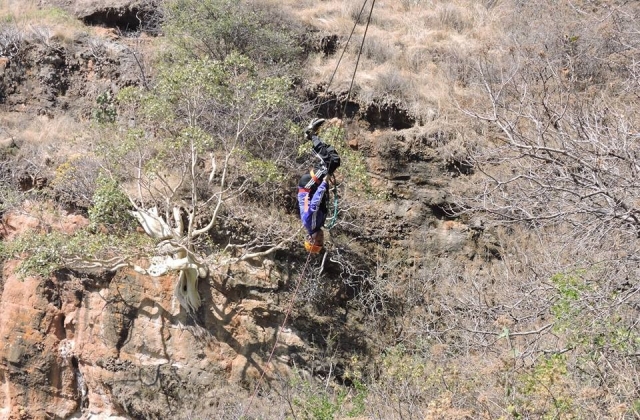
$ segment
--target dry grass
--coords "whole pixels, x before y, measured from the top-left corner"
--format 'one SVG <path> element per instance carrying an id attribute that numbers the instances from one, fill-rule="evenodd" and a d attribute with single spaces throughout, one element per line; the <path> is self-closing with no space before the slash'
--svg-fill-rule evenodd
<path id="1" fill-rule="evenodd" d="M 493 34 L 491 16 L 496 14 L 495 8 L 489 14 L 480 1 L 468 0 L 447 1 L 443 0 L 404 0 L 396 2 L 378 2 L 373 14 L 356 80 L 356 89 L 362 93 L 364 99 L 392 97 L 420 117 L 420 109 L 433 107 L 446 102 L 442 95 L 447 93 L 442 87 L 447 81 L 441 72 L 450 69 L 457 75 L 464 66 L 454 63 L 456 57 L 467 56 Z M 337 34 L 344 40 L 350 33 L 356 20 L 360 19 L 352 41 L 331 87 L 341 92 L 349 88 L 369 9 L 368 2 L 361 16 L 362 2 L 349 0 L 312 1 L 308 0 L 256 0 L 256 1 L 281 8 L 299 21 L 326 33 Z M 3 0 L 0 4 L 0 32 L 15 31 L 25 38 L 33 38 L 46 43 L 53 42 L 71 43 L 82 32 L 99 37 L 106 36 L 97 28 L 88 27 L 68 13 L 58 8 L 39 7 L 39 0 Z M 307 77 L 313 82 L 327 82 L 337 65 L 337 56 L 323 58 L 318 56 L 310 58 Z M 442 67 L 443 56 L 448 62 Z"/>
<path id="2" fill-rule="evenodd" d="M 72 117 L 63 115 L 52 118 L 43 115 L 36 117 L 19 113 L 1 113 L 0 118 L 0 124 L 5 130 L 20 146 L 20 151 L 38 161 L 33 164 L 43 165 L 47 162 L 63 162 L 68 155 L 87 153 L 81 146 L 87 144 L 90 139 L 86 124 L 76 121 Z"/>
<path id="3" fill-rule="evenodd" d="M 83 25 L 79 22 L 68 13 L 56 7 L 40 7 L 37 1 L 31 0 L 4 0 L 0 7 L 0 20 L 8 23 L 42 25 L 59 25 L 79 27 Z"/>
<path id="4" fill-rule="evenodd" d="M 424 113 L 432 114 L 433 107 L 440 108 L 439 114 L 449 114 L 449 86 L 453 83 L 459 89 L 465 85 L 473 56 L 496 37 L 496 22 L 504 11 L 494 2 L 467 0 L 450 1 L 440 0 L 404 0 L 397 2 L 376 3 L 357 74 L 355 86 L 362 100 L 390 98 L 402 104 L 419 118 L 425 118 Z M 347 39 L 362 7 L 362 3 L 349 0 L 334 0 L 319 2 L 284 0 L 276 2 L 300 21 L 329 34 L 338 34 L 343 41 Z M 350 46 L 341 63 L 331 87 L 337 91 L 346 91 L 350 83 L 365 27 L 366 17 L 361 17 L 357 26 Z M 307 77 L 314 83 L 327 82 L 336 67 L 339 54 L 328 58 L 312 57 L 309 62 Z M 369 3 L 365 7 L 363 15 L 368 15 Z M 264 0 L 268 3 L 275 0 Z"/>
<path id="5" fill-rule="evenodd" d="M 37 8 L 38 2 L 35 0 L 3 0 L 0 4 L 0 18 L 5 22 L 10 21 L 26 14 L 30 14 L 35 12 L 39 9 Z"/>
<path id="6" fill-rule="evenodd" d="M 55 41 L 65 44 L 71 43 L 81 33 L 94 33 L 94 29 L 85 25 L 69 13 L 59 8 L 53 7 L 40 7 L 37 0 L 3 0 L 0 4 L 0 31 L 6 30 L 10 28 L 15 28 L 23 34 L 25 38 L 32 37 L 46 42 Z"/>
<path id="7" fill-rule="evenodd" d="M 67 46 L 77 40 L 79 36 L 88 34 L 91 40 L 89 46 L 96 51 L 103 50 L 105 55 L 115 54 L 111 40 L 114 35 L 113 31 L 106 28 L 85 26 L 81 21 L 62 9 L 50 7 L 39 7 L 39 0 L 0 0 L 0 57 L 7 43 L 26 40 L 40 44 L 49 45 L 63 44 Z M 87 145 L 91 140 L 91 130 L 87 122 L 75 120 L 70 116 L 56 113 L 55 118 L 44 116 L 33 117 L 27 113 L 0 113 L 0 125 L 23 149 L 38 150 L 34 154 L 39 162 L 49 159 L 54 161 L 63 160 L 66 155 L 85 152 L 83 145 Z M 122 39 L 122 43 L 126 43 L 132 51 L 136 51 L 141 62 L 147 69 L 151 67 L 150 58 L 157 50 L 152 38 L 144 36 L 137 38 Z M 97 84 L 88 83 L 84 94 L 90 106 L 90 100 L 102 92 L 95 91 Z M 41 160 L 37 155 L 43 155 Z"/>
<path id="8" fill-rule="evenodd" d="M 469 73 L 474 65 L 473 57 L 499 34 L 495 24 L 503 12 L 500 3 L 476 0 L 404 0 L 395 2 L 376 2 L 355 81 L 355 90 L 362 100 L 390 99 L 402 105 L 419 119 L 432 118 L 434 108 L 437 115 L 449 115 L 452 111 L 449 98 L 450 85 L 458 90 L 467 88 Z M 349 88 L 362 38 L 370 3 L 366 4 L 360 18 L 363 2 L 350 0 L 313 1 L 309 0 L 254 0 L 283 10 L 297 20 L 328 34 L 336 34 L 345 40 L 360 17 L 351 43 L 330 87 L 335 91 L 344 92 Z M 62 10 L 53 8 L 39 9 L 37 0 L 5 0 L 0 6 L 0 20 L 42 40 L 54 39 L 64 42 L 74 39 L 80 30 L 98 35 L 96 29 L 87 27 Z M 319 55 L 310 58 L 307 67 L 307 77 L 311 83 L 327 83 L 337 65 L 339 54 L 325 58 Z"/>

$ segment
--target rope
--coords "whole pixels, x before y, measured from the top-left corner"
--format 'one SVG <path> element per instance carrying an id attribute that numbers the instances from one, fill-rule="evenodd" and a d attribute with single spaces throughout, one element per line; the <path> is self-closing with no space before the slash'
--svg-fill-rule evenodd
<path id="1" fill-rule="evenodd" d="M 335 68 L 326 87 L 325 91 L 328 92 L 335 75 L 336 75 L 338 69 L 344 55 L 347 49 L 349 43 L 352 37 L 359 22 L 363 12 L 368 0 L 365 0 L 360 10 L 358 17 L 355 21 L 354 25 L 349 36 L 340 56 Z"/>
<path id="2" fill-rule="evenodd" d="M 354 71 L 352 77 L 351 83 L 348 92 L 347 98 L 344 106 L 343 115 L 346 115 L 346 110 L 350 99 L 353 86 L 360 59 L 363 49 L 364 44 L 368 30 L 370 24 L 373 11 L 375 4 L 375 0 L 372 0 L 372 4 L 367 21 L 360 48 L 358 54 Z"/>
<path id="3" fill-rule="evenodd" d="M 355 66 L 343 110 L 342 115 L 346 117 L 346 111 L 350 98 L 363 49 L 375 4 L 375 0 L 372 0 L 372 2 L 360 47 L 359 49 Z M 327 86 L 326 91 L 328 91 L 331 84 L 346 51 L 348 45 L 359 22 L 368 0 L 365 0 L 361 8 L 357 18 L 340 57 Z M 337 218 L 339 210 L 339 202 L 337 185 L 334 182 L 334 186 L 332 189 L 332 193 L 334 197 L 333 210 L 333 214 L 327 226 L 328 230 L 332 229 L 337 222 Z"/>
<path id="4" fill-rule="evenodd" d="M 333 214 L 329 220 L 329 221 L 326 227 L 329 231 L 330 230 L 336 225 L 338 217 L 337 218 L 339 211 L 339 201 L 337 184 L 334 183 L 333 187 L 331 191 L 334 199 L 333 202 Z"/>
<path id="5" fill-rule="evenodd" d="M 305 272 L 308 266 L 311 256 L 310 252 L 297 281 L 293 296 L 285 313 L 285 317 L 282 324 L 276 334 L 276 338 L 264 368 L 248 403 L 244 409 L 239 419 L 242 419 L 247 413 L 253 401 L 260 389 L 262 382 L 266 373 L 266 369 L 271 362 L 278 344 L 279 332 L 283 330 L 290 315 L 297 297 L 297 294 Z M 372 0 L 372 3 L 360 48 L 358 54 L 356 63 L 344 108 L 343 115 L 346 115 L 346 107 L 349 101 L 364 44 L 370 23 L 375 3 L 375 0 Z M 368 0 L 365 0 L 340 57 L 332 75 L 327 85 L 326 91 L 328 91 L 349 43 L 358 24 Z M 335 182 L 332 191 L 334 196 L 333 215 L 327 228 L 330 229 L 337 223 L 338 207 L 339 202 L 337 186 Z"/>
<path id="6" fill-rule="evenodd" d="M 297 297 L 297 294 L 305 272 L 311 258 L 311 253 L 308 253 L 307 259 L 298 279 L 295 287 L 293 296 L 285 313 L 285 317 L 282 324 L 276 334 L 276 338 L 272 349 L 258 381 L 249 401 L 239 418 L 242 419 L 247 413 L 255 397 L 259 391 L 263 379 L 266 373 L 266 369 L 270 364 L 278 344 L 278 338 L 280 331 L 285 328 L 288 318 L 292 310 Z"/>
<path id="7" fill-rule="evenodd" d="M 349 44 L 356 29 L 364 10 L 368 0 L 365 0 L 362 6 L 358 15 L 357 19 L 355 19 L 354 25 L 346 42 L 343 49 L 338 61 L 330 78 L 325 88 L 325 92 L 329 92 L 330 87 L 339 67 L 344 56 L 347 50 Z M 327 100 L 321 103 L 316 103 L 315 107 L 317 107 L 316 111 L 316 115 L 318 117 L 321 106 L 326 104 L 330 102 L 330 100 Z"/>

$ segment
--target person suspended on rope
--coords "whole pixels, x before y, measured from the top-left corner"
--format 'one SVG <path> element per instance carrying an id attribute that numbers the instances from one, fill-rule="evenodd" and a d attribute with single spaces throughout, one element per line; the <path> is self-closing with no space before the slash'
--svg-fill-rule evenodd
<path id="1" fill-rule="evenodd" d="M 340 158 L 335 148 L 324 142 L 317 135 L 318 129 L 326 120 L 315 118 L 305 130 L 305 137 L 312 142 L 313 150 L 320 160 L 311 172 L 302 176 L 298 185 L 298 201 L 302 223 L 306 230 L 307 234 L 304 245 L 306 250 L 311 253 L 320 253 L 324 244 L 324 234 L 322 230 L 327 216 L 328 189 L 329 185 L 328 179 L 340 165 Z"/>

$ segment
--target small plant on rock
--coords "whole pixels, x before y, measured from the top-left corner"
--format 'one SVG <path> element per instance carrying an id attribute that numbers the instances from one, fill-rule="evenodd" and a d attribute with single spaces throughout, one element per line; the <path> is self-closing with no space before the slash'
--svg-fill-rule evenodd
<path id="1" fill-rule="evenodd" d="M 126 230 L 131 228 L 135 221 L 127 210 L 131 207 L 130 201 L 120 188 L 117 182 L 112 179 L 105 176 L 100 176 L 97 180 L 97 185 L 96 190 L 93 196 L 93 204 L 89 211 L 89 218 L 93 229 L 104 226 L 112 230 Z"/>

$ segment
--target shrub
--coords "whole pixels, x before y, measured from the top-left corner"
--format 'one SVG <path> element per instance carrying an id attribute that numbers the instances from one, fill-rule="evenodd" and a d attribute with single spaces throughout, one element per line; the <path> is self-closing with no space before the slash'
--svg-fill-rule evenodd
<path id="1" fill-rule="evenodd" d="M 401 0 L 400 2 L 405 10 L 408 11 L 415 7 L 423 6 L 421 5 L 426 2 L 426 0 Z"/>
<path id="2" fill-rule="evenodd" d="M 363 55 L 376 63 L 381 64 L 394 59 L 395 53 L 394 49 L 401 48 L 392 44 L 389 39 L 383 39 L 380 37 L 369 34 L 365 40 L 363 47 Z M 357 47 L 356 52 L 360 47 L 361 43 L 361 39 L 355 39 L 353 45 Z"/>
<path id="3" fill-rule="evenodd" d="M 22 258 L 22 262 L 18 268 L 18 273 L 22 275 L 33 275 L 48 276 L 53 272 L 63 266 L 60 252 L 67 243 L 66 236 L 61 236 L 58 234 L 48 234 L 40 232 L 29 231 L 16 240 L 5 244 L 4 248 L 0 250 L 3 260 L 11 258 Z"/>
<path id="4" fill-rule="evenodd" d="M 329 126 L 321 132 L 320 136 L 325 142 L 334 146 L 338 152 L 341 158 L 341 165 L 339 171 L 340 175 L 346 180 L 348 180 L 352 187 L 359 187 L 370 192 L 371 188 L 368 178 L 366 162 L 362 154 L 352 149 L 347 145 L 346 138 L 346 134 L 344 128 L 337 126 Z M 299 154 L 305 153 L 308 148 L 308 144 L 302 144 L 299 150 Z"/>
<path id="5" fill-rule="evenodd" d="M 99 176 L 96 182 L 97 186 L 93 198 L 93 204 L 89 211 L 89 218 L 91 223 L 91 227 L 95 229 L 99 226 L 103 226 L 115 230 L 123 230 L 131 228 L 135 222 L 133 218 L 127 210 L 132 206 L 127 196 L 121 190 L 117 182 L 110 178 L 103 176 Z"/>
<path id="6" fill-rule="evenodd" d="M 8 183 L 0 181 L 0 215 L 14 206 L 20 201 L 21 195 L 16 188 L 15 188 Z"/>
<path id="7" fill-rule="evenodd" d="M 96 187 L 96 180 L 98 173 L 98 162 L 89 157 L 81 156 L 72 156 L 65 162 L 58 167 L 55 172 L 55 176 L 51 183 L 51 187 L 57 200 L 65 204 L 86 208 L 90 206 Z"/>
<path id="8" fill-rule="evenodd" d="M 299 57 L 302 51 L 296 40 L 298 36 L 294 25 L 288 22 L 281 16 L 270 16 L 268 11 L 246 1 L 228 0 L 173 0 L 167 3 L 165 14 L 166 18 L 165 30 L 174 43 L 185 51 L 203 53 L 216 60 L 222 60 L 228 55 L 235 52 L 245 55 L 258 62 L 265 63 L 286 63 L 294 61 Z"/>
<path id="9" fill-rule="evenodd" d="M 101 124 L 108 124 L 116 122 L 117 113 L 116 108 L 113 102 L 113 97 L 109 91 L 107 91 L 100 94 L 96 99 L 97 106 L 93 109 L 92 116 L 95 121 Z"/>
<path id="10" fill-rule="evenodd" d="M 107 259 L 116 255 L 123 257 L 132 253 L 136 254 L 151 245 L 145 235 L 134 234 L 122 237 L 118 236 L 92 233 L 87 230 L 81 230 L 71 235 L 58 232 L 29 231 L 9 243 L 0 243 L 0 261 L 12 258 L 18 258 L 22 260 L 18 268 L 18 274 L 25 276 L 37 275 L 43 277 L 48 277 L 57 270 L 73 267 L 74 263 L 99 258 Z"/>
<path id="11" fill-rule="evenodd" d="M 16 55 L 20 49 L 24 36 L 22 32 L 14 25 L 6 25 L 0 29 L 0 57 L 8 57 L 10 58 Z M 2 98 L 4 94 L 0 93 L 0 101 Z"/>
<path id="12" fill-rule="evenodd" d="M 375 84 L 375 90 L 378 92 L 383 92 L 386 98 L 402 100 L 408 100 L 414 95 L 415 89 L 415 85 L 413 79 L 404 73 L 392 68 L 386 68 L 378 74 Z"/>
<path id="13" fill-rule="evenodd" d="M 518 390 L 521 394 L 521 398 L 516 398 L 516 406 L 512 407 L 511 412 L 515 418 L 535 416 L 536 418 L 549 419 L 565 419 L 576 418 L 573 389 L 568 379 L 567 359 L 565 355 L 552 355 L 537 362 L 532 369 L 521 377 Z"/>
<path id="14" fill-rule="evenodd" d="M 281 182 L 286 178 L 281 169 L 277 166 L 275 162 L 268 160 L 253 157 L 249 154 L 247 155 L 246 168 L 248 173 L 252 174 L 253 178 L 260 183 L 271 182 Z"/>
<path id="15" fill-rule="evenodd" d="M 473 23 L 469 17 L 464 14 L 457 6 L 448 3 L 438 8 L 438 18 L 440 23 L 447 28 L 451 28 L 460 33 L 471 27 Z"/>
<path id="16" fill-rule="evenodd" d="M 343 9 L 342 11 L 344 16 L 350 18 L 354 22 L 361 24 L 365 24 L 368 16 L 366 6 L 363 10 L 363 6 L 360 2 L 346 1 L 343 5 Z"/>
<path id="17" fill-rule="evenodd" d="M 365 385 L 358 380 L 354 381 L 353 389 L 342 388 L 335 390 L 327 387 L 323 388 L 314 383 L 297 378 L 294 378 L 289 385 L 295 392 L 291 406 L 295 418 L 300 415 L 301 418 L 319 420 L 331 420 L 337 418 L 353 418 L 362 415 L 365 411 L 365 401 L 368 391 Z"/>

